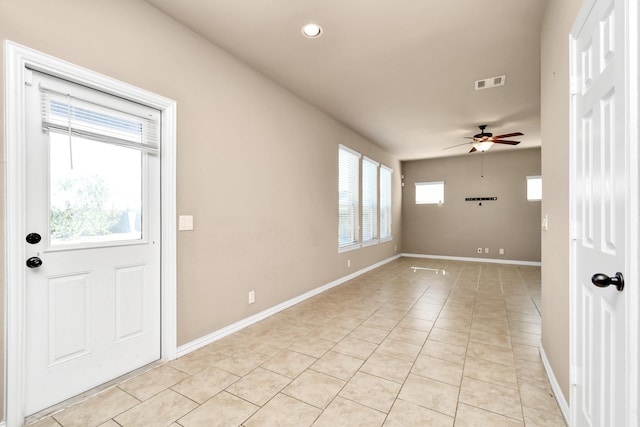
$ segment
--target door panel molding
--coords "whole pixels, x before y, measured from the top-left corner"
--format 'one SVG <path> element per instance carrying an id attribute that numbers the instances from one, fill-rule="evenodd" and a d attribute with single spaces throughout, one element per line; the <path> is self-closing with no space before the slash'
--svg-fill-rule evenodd
<path id="1" fill-rule="evenodd" d="M 25 84 L 29 84 L 30 72 L 27 67 L 156 108 L 162 112 L 161 139 L 161 279 L 161 359 L 170 361 L 176 357 L 176 154 L 176 101 L 166 98 L 9 41 L 4 41 L 5 87 L 4 119 L 5 181 L 5 320 L 6 324 L 5 351 L 7 370 L 5 380 L 5 410 L 7 427 L 21 427 L 26 415 L 24 402 L 25 366 L 24 337 L 25 331 L 25 273 L 24 269 L 25 251 L 24 247 L 25 225 L 25 165 L 26 161 L 24 119 L 25 105 Z"/>

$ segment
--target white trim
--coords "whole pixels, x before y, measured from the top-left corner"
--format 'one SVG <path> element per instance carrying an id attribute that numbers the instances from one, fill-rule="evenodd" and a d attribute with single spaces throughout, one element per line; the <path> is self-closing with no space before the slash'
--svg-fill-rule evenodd
<path id="1" fill-rule="evenodd" d="M 392 257 L 384 260 L 346 276 L 314 289 L 299 296 L 286 301 L 261 312 L 227 326 L 202 337 L 180 346 L 177 350 L 177 357 L 183 356 L 227 336 L 269 317 L 334 287 L 344 283 L 372 270 L 397 259 L 402 255 L 396 255 Z"/>
<path id="2" fill-rule="evenodd" d="M 391 173 L 393 173 L 393 169 L 381 163 L 380 166 L 381 170 L 382 169 L 388 170 Z"/>
<path id="3" fill-rule="evenodd" d="M 368 157 L 364 155 L 362 155 L 362 158 L 363 162 L 366 161 L 374 165 L 378 168 L 380 167 L 380 163 L 379 162 Z"/>
<path id="4" fill-rule="evenodd" d="M 5 344 L 6 368 L 5 391 L 5 403 L 6 425 L 10 427 L 21 426 L 25 418 L 24 403 L 24 356 L 25 310 L 24 283 L 25 279 L 23 263 L 25 250 L 23 242 L 25 198 L 24 169 L 26 158 L 24 151 L 24 75 L 26 66 L 100 90 L 121 95 L 126 94 L 129 99 L 162 110 L 161 198 L 162 202 L 161 273 L 162 317 L 161 354 L 162 360 L 172 360 L 176 354 L 176 194 L 176 102 L 17 44 L 6 40 L 4 44 L 5 98 L 4 102 L 5 198 L 5 323 L 6 327 Z"/>
<path id="5" fill-rule="evenodd" d="M 362 244 L 358 243 L 353 243 L 355 244 L 351 244 L 343 246 L 339 246 L 338 249 L 338 254 L 343 253 L 359 249 L 362 247 Z"/>
<path id="6" fill-rule="evenodd" d="M 364 248 L 365 247 L 372 246 L 376 245 L 380 243 L 380 239 L 376 238 L 375 238 L 373 239 L 372 239 L 362 242 L 361 246 Z"/>
<path id="7" fill-rule="evenodd" d="M 340 144 L 338 144 L 339 149 L 350 153 L 358 157 L 358 159 L 360 159 L 364 156 L 362 154 L 344 145 Z"/>
<path id="8" fill-rule="evenodd" d="M 541 266 L 541 262 L 514 260 L 493 259 L 487 258 L 462 257 L 452 256 L 445 256 L 435 255 L 419 254 L 403 253 L 402 256 L 407 257 L 420 258 L 449 260 L 471 262 L 491 263 L 504 264 L 516 265 L 533 266 Z"/>
<path id="9" fill-rule="evenodd" d="M 541 342 L 539 344 L 539 350 L 542 361 L 553 392 L 557 403 L 567 425 L 570 425 L 569 420 L 570 409 L 566 399 L 561 389 L 558 381 L 549 362 Z"/>

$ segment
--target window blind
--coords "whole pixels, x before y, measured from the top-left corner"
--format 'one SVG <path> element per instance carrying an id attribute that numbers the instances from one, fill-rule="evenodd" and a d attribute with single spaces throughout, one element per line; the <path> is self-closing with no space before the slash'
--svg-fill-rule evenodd
<path id="1" fill-rule="evenodd" d="M 341 145 L 339 148 L 339 187 L 338 191 L 339 211 L 338 217 L 339 221 L 338 238 L 340 247 L 350 246 L 358 243 L 358 231 L 359 199 L 358 195 L 359 191 L 359 172 L 360 154 Z"/>
<path id="2" fill-rule="evenodd" d="M 124 111 L 58 92 L 54 90 L 40 87 L 42 126 L 44 130 L 57 132 L 79 137 L 140 150 L 155 154 L 159 153 L 160 116 L 158 112 L 150 108 L 145 108 L 149 112 L 145 115 L 134 112 Z"/>
<path id="3" fill-rule="evenodd" d="M 378 163 L 365 157 L 362 162 L 362 225 L 362 239 L 363 243 L 377 239 L 378 215 L 378 192 L 377 188 L 378 172 Z"/>
<path id="4" fill-rule="evenodd" d="M 391 207 L 392 203 L 391 192 L 391 182 L 392 170 L 384 165 L 381 165 L 380 170 L 380 230 L 379 235 L 380 239 L 383 239 L 391 237 Z"/>

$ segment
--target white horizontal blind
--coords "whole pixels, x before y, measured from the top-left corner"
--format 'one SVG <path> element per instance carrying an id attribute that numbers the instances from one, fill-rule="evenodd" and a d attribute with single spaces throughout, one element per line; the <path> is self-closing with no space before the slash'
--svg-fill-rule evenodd
<path id="1" fill-rule="evenodd" d="M 415 183 L 415 204 L 439 204 L 444 203 L 444 181 L 438 181 L 436 182 L 429 182 Z"/>
<path id="2" fill-rule="evenodd" d="M 42 125 L 44 130 L 67 134 L 88 139 L 145 151 L 156 155 L 159 150 L 160 117 L 159 112 L 149 108 L 145 108 L 145 116 L 138 111 L 124 111 L 78 98 L 46 88 L 40 86 Z M 136 110 L 141 109 L 136 106 Z"/>
<path id="3" fill-rule="evenodd" d="M 362 243 L 373 241 L 377 238 L 378 216 L 378 191 L 377 187 L 378 173 L 378 163 L 368 158 L 364 157 L 362 163 L 362 226 Z"/>
<path id="4" fill-rule="evenodd" d="M 338 239 L 341 248 L 357 244 L 358 240 L 359 192 L 359 172 L 360 154 L 341 145 L 339 147 L 339 180 L 338 197 L 339 211 L 338 216 L 339 220 Z"/>
<path id="5" fill-rule="evenodd" d="M 391 193 L 391 182 L 392 170 L 383 165 L 380 168 L 380 230 L 379 235 L 380 239 L 386 239 L 391 237 L 391 206 L 392 202 Z"/>

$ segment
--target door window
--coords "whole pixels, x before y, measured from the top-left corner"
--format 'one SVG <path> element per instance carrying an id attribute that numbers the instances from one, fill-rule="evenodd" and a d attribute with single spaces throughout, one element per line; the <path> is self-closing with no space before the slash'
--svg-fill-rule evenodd
<path id="1" fill-rule="evenodd" d="M 40 87 L 42 123 L 43 130 L 48 136 L 48 208 L 49 247 L 53 249 L 143 241 L 145 237 L 145 195 L 146 155 L 158 155 L 159 117 L 157 111 L 94 91 L 78 88 L 80 93 L 71 95 L 57 88 Z"/>
<path id="2" fill-rule="evenodd" d="M 133 149 L 67 135 L 56 132 L 50 132 L 50 177 L 49 216 L 50 244 L 54 246 L 76 244 L 142 239 L 142 152 Z"/>

